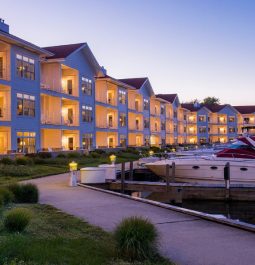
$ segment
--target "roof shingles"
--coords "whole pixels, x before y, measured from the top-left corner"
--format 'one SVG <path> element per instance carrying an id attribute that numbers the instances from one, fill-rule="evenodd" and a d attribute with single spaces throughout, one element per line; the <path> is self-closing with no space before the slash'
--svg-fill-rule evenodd
<path id="1" fill-rule="evenodd" d="M 54 54 L 53 56 L 49 57 L 49 59 L 56 59 L 65 58 L 67 57 L 76 50 L 86 44 L 84 43 L 80 43 L 76 44 L 72 44 L 56 46 L 46 47 L 42 48 Z"/>
<path id="2" fill-rule="evenodd" d="M 143 77 L 141 78 L 132 78 L 122 79 L 118 79 L 119 81 L 127 84 L 137 89 L 140 89 L 145 82 L 148 78 L 147 77 Z"/>

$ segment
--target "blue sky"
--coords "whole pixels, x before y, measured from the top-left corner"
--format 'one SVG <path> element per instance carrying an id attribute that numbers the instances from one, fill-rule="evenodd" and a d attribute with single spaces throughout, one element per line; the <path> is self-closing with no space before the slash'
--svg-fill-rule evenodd
<path id="1" fill-rule="evenodd" d="M 0 16 L 10 25 L 11 33 L 41 46 L 46 46 L 82 42 L 88 43 L 100 64 L 106 68 L 109 75 L 118 78 L 148 76 L 156 93 L 178 93 L 182 102 L 196 98 L 202 99 L 208 96 L 217 96 L 222 103 L 241 104 L 255 104 L 255 55 L 254 51 L 255 43 L 255 1 L 251 0 L 112 0 L 67 0 L 46 0 L 42 1 L 22 0 L 9 0 L 1 3 Z"/>

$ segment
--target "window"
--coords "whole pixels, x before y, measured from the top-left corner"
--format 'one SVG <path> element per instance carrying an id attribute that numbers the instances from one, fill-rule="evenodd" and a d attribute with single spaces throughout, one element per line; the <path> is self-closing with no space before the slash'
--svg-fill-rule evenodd
<path id="1" fill-rule="evenodd" d="M 16 74 L 18 77 L 27 79 L 34 80 L 35 78 L 35 63 L 34 59 L 30 58 L 26 57 L 28 56 L 23 56 L 19 54 L 16 54 Z"/>
<path id="2" fill-rule="evenodd" d="M 229 116 L 229 122 L 235 122 L 235 117 L 233 116 Z"/>
<path id="3" fill-rule="evenodd" d="M 149 118 L 144 118 L 144 129 L 149 129 L 150 127 L 150 122 Z"/>
<path id="4" fill-rule="evenodd" d="M 91 150 L 91 149 L 93 145 L 93 134 L 91 133 L 85 133 L 87 134 L 83 134 L 82 141 L 82 148 L 85 149 Z"/>
<path id="5" fill-rule="evenodd" d="M 174 124 L 174 132 L 177 132 L 177 126 L 178 125 Z"/>
<path id="6" fill-rule="evenodd" d="M 206 116 L 204 115 L 199 115 L 198 118 L 199 122 L 206 122 Z"/>
<path id="7" fill-rule="evenodd" d="M 144 110 L 149 110 L 149 100 L 148 99 L 144 99 Z"/>
<path id="8" fill-rule="evenodd" d="M 165 114 L 165 106 L 161 104 L 160 109 L 160 114 L 163 115 Z"/>
<path id="9" fill-rule="evenodd" d="M 17 115 L 20 116 L 29 116 L 34 117 L 35 115 L 35 96 L 33 96 L 25 94 L 17 93 Z"/>
<path id="10" fill-rule="evenodd" d="M 91 106 L 82 106 L 82 121 L 85 122 L 92 122 L 93 120 L 93 110 Z"/>
<path id="11" fill-rule="evenodd" d="M 36 133 L 34 132 L 17 132 L 17 151 L 23 153 L 35 153 L 35 149 L 36 137 L 35 139 Z"/>
<path id="12" fill-rule="evenodd" d="M 167 139 L 163 138 L 161 140 L 161 145 L 164 146 L 166 145 L 166 140 Z"/>
<path id="13" fill-rule="evenodd" d="M 3 61 L 3 57 L 0 57 L 0 78 L 3 78 L 4 76 L 4 68 Z"/>
<path id="14" fill-rule="evenodd" d="M 126 114 L 124 113 L 120 113 L 119 122 L 120 127 L 125 127 L 126 125 Z"/>
<path id="15" fill-rule="evenodd" d="M 149 146 L 150 144 L 150 136 L 149 135 L 145 135 L 145 143 L 144 141 L 145 146 Z"/>
<path id="16" fill-rule="evenodd" d="M 183 117 L 184 121 L 188 120 L 187 119 L 187 115 L 185 113 Z"/>
<path id="17" fill-rule="evenodd" d="M 161 121 L 161 130 L 163 130 L 163 132 L 166 128 L 166 126 L 165 121 Z"/>
<path id="18" fill-rule="evenodd" d="M 235 127 L 229 127 L 229 133 L 235 133 L 236 129 L 235 131 Z"/>
<path id="19" fill-rule="evenodd" d="M 206 127 L 205 126 L 201 126 L 200 128 L 199 126 L 199 133 L 206 133 Z"/>
<path id="20" fill-rule="evenodd" d="M 174 118 L 177 118 L 177 110 L 174 110 Z"/>
<path id="21" fill-rule="evenodd" d="M 187 128 L 188 127 L 184 126 L 184 133 L 187 133 Z"/>
<path id="22" fill-rule="evenodd" d="M 250 118 L 249 117 L 245 117 L 244 119 L 244 123 L 247 124 L 249 124 L 250 120 Z"/>
<path id="23" fill-rule="evenodd" d="M 82 92 L 86 95 L 92 95 L 92 80 L 89 79 L 85 77 L 82 77 L 82 81 L 81 86 Z"/>
<path id="24" fill-rule="evenodd" d="M 207 139 L 203 137 L 204 138 L 200 138 L 199 140 L 200 144 L 206 144 L 207 140 Z"/>
<path id="25" fill-rule="evenodd" d="M 127 143 L 126 136 L 124 135 L 120 135 L 120 146 L 122 147 L 126 147 Z"/>
<path id="26" fill-rule="evenodd" d="M 126 91 L 125 90 L 121 90 L 120 88 L 119 93 L 119 103 L 122 104 L 126 104 Z"/>

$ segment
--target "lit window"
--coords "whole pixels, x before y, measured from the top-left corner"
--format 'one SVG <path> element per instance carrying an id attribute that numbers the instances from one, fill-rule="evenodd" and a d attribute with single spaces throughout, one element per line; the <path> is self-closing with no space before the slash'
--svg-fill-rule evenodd
<path id="1" fill-rule="evenodd" d="M 82 77 L 82 85 L 81 83 L 82 92 L 86 95 L 92 95 L 92 80 L 88 79 L 89 78 Z"/>
<path id="2" fill-rule="evenodd" d="M 34 117 L 35 115 L 35 96 L 33 96 L 25 94 L 17 93 L 17 115 L 20 116 L 29 116 Z"/>
<path id="3" fill-rule="evenodd" d="M 126 104 L 126 91 L 122 90 L 119 90 L 119 103 L 122 104 Z"/>
<path id="4" fill-rule="evenodd" d="M 93 120 L 93 108 L 90 106 L 82 106 L 82 121 L 85 122 L 92 122 Z"/>
<path id="5" fill-rule="evenodd" d="M 27 79 L 34 80 L 35 78 L 35 60 L 31 58 L 29 58 L 25 56 L 19 55 L 21 54 L 16 54 L 16 74 L 18 77 Z"/>
<path id="6" fill-rule="evenodd" d="M 36 133 L 34 132 L 17 132 L 17 151 L 23 153 L 35 153 L 35 151 L 36 137 L 35 139 Z"/>

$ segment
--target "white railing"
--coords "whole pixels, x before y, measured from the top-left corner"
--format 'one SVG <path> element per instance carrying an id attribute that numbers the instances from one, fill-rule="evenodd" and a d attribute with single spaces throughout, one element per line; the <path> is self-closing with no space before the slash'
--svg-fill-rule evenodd
<path id="1" fill-rule="evenodd" d="M 69 91 L 67 88 L 63 88 L 60 81 L 52 80 L 41 80 L 41 84 L 40 85 L 41 89 L 49 90 L 52 91 L 65 94 L 74 96 L 78 96 L 78 94 L 76 93 L 78 89 L 74 86 Z"/>
<path id="2" fill-rule="evenodd" d="M 62 124 L 62 122 L 61 115 L 57 115 L 52 113 L 42 113 L 41 116 L 41 123 L 44 124 L 60 125 Z"/>

